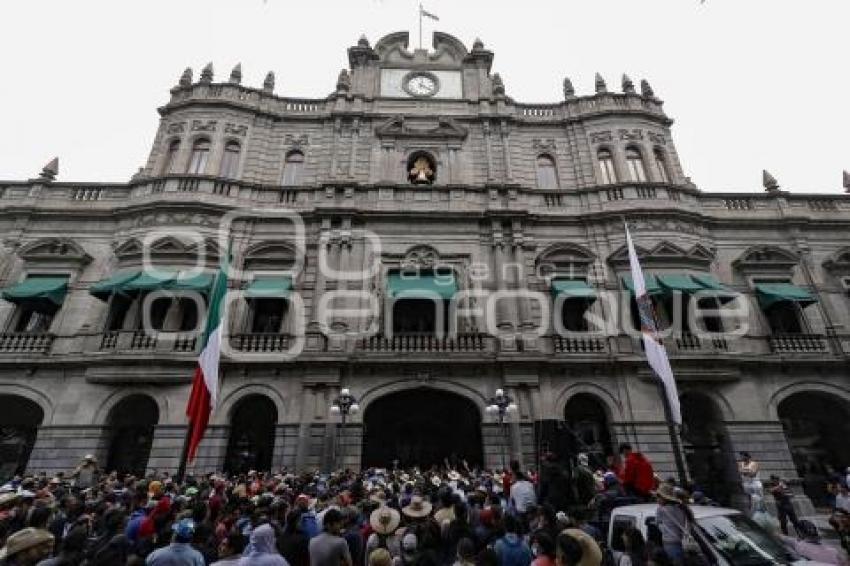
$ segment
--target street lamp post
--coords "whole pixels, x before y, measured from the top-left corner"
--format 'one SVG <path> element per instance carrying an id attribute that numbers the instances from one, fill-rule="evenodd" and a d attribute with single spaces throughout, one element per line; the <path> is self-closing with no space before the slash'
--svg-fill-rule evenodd
<path id="1" fill-rule="evenodd" d="M 485 412 L 498 417 L 502 439 L 501 446 L 502 469 L 506 469 L 506 446 L 507 442 L 504 425 L 507 416 L 517 411 L 517 406 L 512 397 L 506 394 L 503 389 L 499 388 L 496 391 L 494 396 L 489 399 Z"/>
<path id="2" fill-rule="evenodd" d="M 341 418 L 341 429 L 339 442 L 344 446 L 344 437 L 347 418 L 349 414 L 356 414 L 359 410 L 358 400 L 350 392 L 349 388 L 343 388 L 340 393 L 332 402 L 330 409 L 331 415 L 339 415 Z M 338 457 L 338 452 L 335 442 L 334 451 L 334 462 L 337 463 Z"/>

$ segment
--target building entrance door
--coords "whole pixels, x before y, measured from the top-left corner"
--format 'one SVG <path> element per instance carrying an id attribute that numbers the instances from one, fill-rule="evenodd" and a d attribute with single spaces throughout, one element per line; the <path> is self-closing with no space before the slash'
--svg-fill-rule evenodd
<path id="1" fill-rule="evenodd" d="M 472 466 L 483 463 L 480 410 L 469 400 L 457 394 L 426 388 L 419 388 L 387 395 L 369 404 L 364 417 L 363 464 L 367 467 L 392 467 L 395 462 L 402 467 L 442 465 L 446 458 L 454 466 L 460 466 L 464 459 Z"/>

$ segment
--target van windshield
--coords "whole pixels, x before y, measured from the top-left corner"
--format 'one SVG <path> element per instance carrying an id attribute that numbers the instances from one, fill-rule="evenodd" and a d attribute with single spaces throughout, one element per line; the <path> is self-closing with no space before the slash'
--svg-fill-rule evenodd
<path id="1" fill-rule="evenodd" d="M 710 544 L 734 566 L 756 566 L 776 564 L 788 564 L 798 559 L 796 555 L 749 518 L 741 514 L 715 516 L 698 519 L 697 523 Z"/>

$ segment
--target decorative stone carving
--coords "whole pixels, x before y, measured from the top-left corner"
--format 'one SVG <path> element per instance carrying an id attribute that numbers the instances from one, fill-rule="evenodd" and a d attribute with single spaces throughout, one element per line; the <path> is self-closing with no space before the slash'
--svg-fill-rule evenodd
<path id="1" fill-rule="evenodd" d="M 199 82 L 203 84 L 208 84 L 212 82 L 213 78 L 213 66 L 211 62 L 203 68 L 201 74 Z"/>
<path id="2" fill-rule="evenodd" d="M 431 162 L 425 155 L 420 155 L 414 160 L 408 173 L 408 177 L 411 183 L 416 184 L 431 184 L 434 178 L 435 172 Z"/>
<path id="3" fill-rule="evenodd" d="M 429 246 L 421 245 L 423 246 L 417 246 L 411 249 L 406 253 L 404 258 L 401 262 L 402 269 L 429 269 L 435 267 L 439 260 L 439 254 L 435 249 Z"/>
<path id="4" fill-rule="evenodd" d="M 483 41 L 479 38 L 476 38 L 473 43 L 473 48 L 472 46 L 473 51 L 480 51 L 485 49 Z"/>
<path id="5" fill-rule="evenodd" d="M 39 176 L 39 180 L 48 182 L 52 182 L 59 173 L 59 164 L 58 157 L 54 157 L 50 162 L 48 162 L 42 170 Z"/>
<path id="6" fill-rule="evenodd" d="M 551 152 L 556 150 L 556 143 L 555 139 L 551 138 L 547 138 L 543 139 L 539 138 L 534 138 L 532 142 L 532 147 L 535 152 L 540 152 L 549 151 Z"/>
<path id="7" fill-rule="evenodd" d="M 498 73 L 494 73 L 492 77 L 492 81 L 493 93 L 496 96 L 505 96 L 505 87 L 502 79 Z"/>
<path id="8" fill-rule="evenodd" d="M 850 172 L 846 171 L 843 171 L 843 186 L 846 192 L 850 193 Z"/>
<path id="9" fill-rule="evenodd" d="M 244 124 L 239 125 L 231 123 L 225 123 L 224 128 L 224 133 L 227 134 L 242 136 L 242 137 L 247 136 L 248 126 Z"/>
<path id="10" fill-rule="evenodd" d="M 641 96 L 648 98 L 655 98 L 654 92 L 649 83 L 646 79 L 642 79 L 640 84 L 641 88 Z"/>
<path id="11" fill-rule="evenodd" d="M 666 145 L 666 137 L 662 134 L 657 133 L 653 132 L 647 132 L 647 138 L 653 143 L 659 145 Z"/>
<path id="12" fill-rule="evenodd" d="M 624 93 L 631 94 L 635 94 L 635 87 L 633 81 L 625 74 L 623 74 L 622 79 L 622 89 Z"/>
<path id="13" fill-rule="evenodd" d="M 746 251 L 737 259 L 732 262 L 733 268 L 743 271 L 778 271 L 787 272 L 797 265 L 799 259 L 795 253 L 775 246 L 762 245 L 760 246 L 753 246 Z"/>
<path id="14" fill-rule="evenodd" d="M 635 249 L 640 259 L 649 263 L 664 264 L 674 266 L 689 266 L 703 268 L 708 267 L 715 258 L 715 251 L 700 244 L 696 244 L 689 249 L 685 249 L 669 241 L 661 241 L 652 248 L 636 245 Z M 646 230 L 655 231 L 660 229 L 670 231 L 685 231 L 687 224 L 674 221 L 660 221 L 668 224 L 662 227 L 654 226 L 650 227 L 646 224 L 646 220 L 629 220 L 629 230 L 641 231 Z M 629 260 L 627 247 L 623 245 L 608 257 L 607 262 L 611 264 L 628 264 Z M 617 223 L 618 228 L 622 231 L 622 224 Z M 694 233 L 693 224 L 690 233 Z"/>
<path id="15" fill-rule="evenodd" d="M 630 131 L 626 129 L 619 129 L 618 134 L 619 138 L 624 141 L 637 141 L 643 139 L 643 134 L 642 130 L 638 129 L 633 129 Z"/>
<path id="16" fill-rule="evenodd" d="M 295 135 L 293 134 L 286 134 L 284 140 L 284 144 L 289 147 L 298 148 L 309 145 L 309 136 L 306 134 Z"/>
<path id="17" fill-rule="evenodd" d="M 594 144 L 598 144 L 613 141 L 612 131 L 599 131 L 597 132 L 592 132 L 589 134 L 591 143 Z"/>
<path id="18" fill-rule="evenodd" d="M 269 94 L 273 93 L 275 86 L 275 75 L 273 71 L 269 71 L 266 76 L 263 85 L 263 91 Z"/>
<path id="19" fill-rule="evenodd" d="M 595 78 L 595 91 L 597 94 L 602 93 L 607 93 L 607 88 L 606 83 L 602 76 L 598 73 L 596 73 Z"/>
<path id="20" fill-rule="evenodd" d="M 360 36 L 360 37 L 357 44 L 360 48 L 361 47 L 369 48 L 370 46 L 368 39 L 365 34 L 364 34 Z"/>
<path id="21" fill-rule="evenodd" d="M 565 77 L 563 81 L 563 91 L 565 99 L 567 99 L 575 97 L 575 90 L 573 85 L 571 81 L 568 77 Z"/>
<path id="22" fill-rule="evenodd" d="M 174 122 L 167 125 L 166 130 L 166 134 L 180 134 L 185 132 L 187 124 L 187 122 L 183 121 L 181 122 Z"/>
<path id="23" fill-rule="evenodd" d="M 217 121 L 215 120 L 209 120 L 205 121 L 199 120 L 192 120 L 191 131 L 202 132 L 212 132 L 216 131 Z"/>
<path id="24" fill-rule="evenodd" d="M 241 63 L 237 63 L 237 64 L 233 69 L 230 75 L 229 82 L 232 84 L 240 84 L 242 79 Z"/>
<path id="25" fill-rule="evenodd" d="M 336 88 L 338 92 L 348 92 L 351 87 L 351 78 L 349 74 L 348 70 L 343 68 L 340 72 L 338 78 Z"/>
<path id="26" fill-rule="evenodd" d="M 446 138 L 465 139 L 469 131 L 452 120 L 453 119 L 441 117 L 437 119 L 437 124 L 431 127 L 421 128 L 413 127 L 407 119 L 403 116 L 398 116 L 390 119 L 377 127 L 375 131 L 377 137 L 382 138 L 414 138 L 418 139 L 427 138 Z"/>
<path id="27" fill-rule="evenodd" d="M 763 185 L 765 189 L 768 193 L 774 193 L 779 191 L 780 187 L 777 181 L 767 170 L 763 170 Z"/>
<path id="28" fill-rule="evenodd" d="M 67 238 L 49 238 L 35 241 L 24 245 L 17 251 L 17 255 L 27 262 L 32 264 L 43 263 L 58 263 L 78 265 L 86 265 L 92 261 L 92 257 L 77 243 Z"/>
<path id="29" fill-rule="evenodd" d="M 191 67 L 187 67 L 182 74 L 180 78 L 178 83 L 180 87 L 186 87 L 191 86 L 193 77 L 193 72 Z"/>

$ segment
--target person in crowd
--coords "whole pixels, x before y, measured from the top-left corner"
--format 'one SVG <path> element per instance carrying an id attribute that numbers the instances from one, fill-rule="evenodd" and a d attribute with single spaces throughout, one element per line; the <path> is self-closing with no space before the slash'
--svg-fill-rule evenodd
<path id="1" fill-rule="evenodd" d="M 656 510 L 656 523 L 661 535 L 661 544 L 664 551 L 674 565 L 681 566 L 685 564 L 685 557 L 684 540 L 689 534 L 693 519 L 691 511 L 681 498 L 674 487 L 666 483 L 659 486 L 656 495 L 658 506 Z"/>
<path id="2" fill-rule="evenodd" d="M 576 498 L 579 504 L 584 505 L 588 505 L 595 495 L 596 491 L 596 482 L 593 471 L 590 467 L 588 454 L 584 453 L 579 453 L 577 459 L 577 465 L 574 471 L 574 479 Z"/>
<path id="3" fill-rule="evenodd" d="M 763 496 L 763 487 L 759 474 L 760 466 L 758 462 L 754 460 L 749 452 L 740 452 L 740 459 L 738 463 L 738 468 L 741 478 L 741 482 L 744 493 L 751 497 L 754 495 Z"/>
<path id="4" fill-rule="evenodd" d="M 308 547 L 310 538 L 303 531 L 301 527 L 301 515 L 302 511 L 298 509 L 294 509 L 287 514 L 285 524 L 282 535 L 278 539 L 278 549 L 280 553 L 288 562 L 292 566 L 309 566 L 309 554 Z"/>
<path id="5" fill-rule="evenodd" d="M 218 548 L 218 554 L 219 560 L 212 563 L 212 566 L 237 566 L 241 558 L 247 543 L 245 537 L 240 533 L 235 531 L 228 534 L 222 541 Z"/>
<path id="6" fill-rule="evenodd" d="M 850 562 L 845 554 L 838 549 L 834 547 L 822 544 L 820 534 L 815 524 L 807 520 L 800 520 L 796 527 L 799 538 L 787 538 L 786 543 L 793 548 L 801 556 L 809 560 L 825 564 L 835 564 L 843 566 L 847 566 Z"/>
<path id="7" fill-rule="evenodd" d="M 850 487 L 844 484 L 838 483 L 836 485 L 836 494 L 833 509 L 841 509 L 849 513 L 850 513 Z"/>
<path id="8" fill-rule="evenodd" d="M 194 520 L 185 517 L 172 525 L 173 537 L 171 544 L 154 551 L 150 554 L 145 562 L 146 566 L 206 566 L 202 554 L 193 548 L 191 544 L 195 528 Z"/>
<path id="9" fill-rule="evenodd" d="M 97 464 L 96 458 L 91 454 L 87 454 L 73 472 L 72 476 L 76 481 L 76 487 L 82 490 L 91 488 L 98 482 L 100 474 L 100 470 Z"/>
<path id="10" fill-rule="evenodd" d="M 633 496 L 645 501 L 649 499 L 651 490 L 655 487 L 655 474 L 651 463 L 641 452 L 633 450 L 631 444 L 621 444 L 619 450 L 623 463 L 623 465 L 620 479 L 623 489 L 627 495 Z"/>
<path id="11" fill-rule="evenodd" d="M 475 566 L 475 558 L 476 554 L 475 549 L 475 545 L 472 539 L 465 537 L 459 540 L 456 546 L 456 559 L 453 564 L 453 566 Z"/>
<path id="12" fill-rule="evenodd" d="M 793 494 L 787 484 L 776 475 L 770 475 L 769 491 L 774 498 L 781 531 L 785 535 L 789 534 L 787 526 L 789 520 L 799 534 L 799 520 L 793 505 Z"/>
<path id="13" fill-rule="evenodd" d="M 530 566 L 555 566 L 556 555 L 555 548 L 555 540 L 557 536 L 553 538 L 550 533 L 544 530 L 538 530 L 533 533 L 531 537 L 531 546 L 532 554 L 534 558 Z"/>
<path id="14" fill-rule="evenodd" d="M 339 535 L 343 525 L 343 518 L 338 509 L 331 509 L 324 516 L 323 526 L 325 530 L 309 541 L 309 554 L 311 566 L 352 566 L 353 562 L 346 540 Z"/>
<path id="15" fill-rule="evenodd" d="M 84 526 L 80 525 L 72 528 L 60 543 L 60 552 L 53 557 L 38 562 L 38 566 L 76 566 L 83 563 L 86 557 L 84 553 L 88 539 L 88 529 Z M 121 562 L 113 562 L 113 564 L 124 564 Z"/>
<path id="16" fill-rule="evenodd" d="M 369 554 L 368 559 L 367 566 L 392 566 L 393 560 L 388 550 L 384 548 L 377 548 Z M 337 563 L 329 562 L 324 564 L 327 566 L 335 565 Z"/>
<path id="17" fill-rule="evenodd" d="M 577 566 L 581 563 L 583 556 L 583 551 L 582 547 L 577 539 L 564 531 L 557 536 L 556 543 L 556 562 L 557 566 Z"/>
<path id="18" fill-rule="evenodd" d="M 549 502 L 555 509 L 567 509 L 571 503 L 571 484 L 567 469 L 558 461 L 557 455 L 551 452 L 547 452 L 544 456 L 540 476 L 539 495 L 541 500 Z"/>
<path id="19" fill-rule="evenodd" d="M 612 551 L 614 566 L 644 566 L 646 563 L 646 544 L 643 536 L 640 531 L 634 526 L 630 526 L 623 530 L 621 537 L 624 551 Z"/>
<path id="20" fill-rule="evenodd" d="M 506 515 L 504 518 L 504 528 L 505 532 L 504 536 L 496 541 L 494 548 L 499 559 L 500 566 L 529 566 L 533 558 L 531 550 L 520 534 L 520 527 L 519 520 L 512 515 Z"/>
<path id="21" fill-rule="evenodd" d="M 5 546 L 0 549 L 0 561 L 7 566 L 33 566 L 49 556 L 52 550 L 55 537 L 45 530 L 31 527 L 26 527 L 11 534 L 6 540 Z"/>
<path id="22" fill-rule="evenodd" d="M 512 484 L 510 488 L 510 500 L 511 506 L 515 513 L 525 522 L 527 513 L 530 507 L 536 505 L 536 495 L 534 486 L 527 476 L 521 471 L 519 462 L 515 460 L 511 462 Z"/>
<path id="23" fill-rule="evenodd" d="M 278 553 L 275 541 L 275 533 L 273 527 L 267 523 L 253 529 L 250 535 L 250 552 L 246 555 L 242 557 L 238 563 L 239 566 L 288 566 L 288 562 Z"/>

